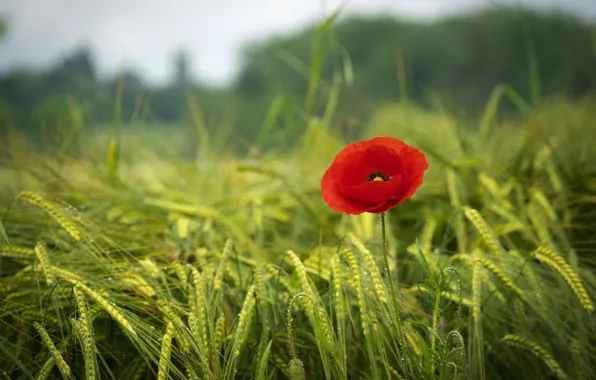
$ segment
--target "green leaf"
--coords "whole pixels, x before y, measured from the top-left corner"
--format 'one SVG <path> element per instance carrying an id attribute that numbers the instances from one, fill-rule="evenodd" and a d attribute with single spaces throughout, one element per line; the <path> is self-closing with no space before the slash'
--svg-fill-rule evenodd
<path id="1" fill-rule="evenodd" d="M 261 357 L 258 364 L 257 374 L 256 378 L 259 380 L 264 379 L 266 379 L 266 370 L 268 358 L 272 343 L 272 340 L 270 340 Z"/>
<path id="2" fill-rule="evenodd" d="M 0 242 L 1 244 L 3 240 L 7 245 L 11 246 L 10 245 L 9 240 L 5 228 L 1 219 L 0 220 Z"/>

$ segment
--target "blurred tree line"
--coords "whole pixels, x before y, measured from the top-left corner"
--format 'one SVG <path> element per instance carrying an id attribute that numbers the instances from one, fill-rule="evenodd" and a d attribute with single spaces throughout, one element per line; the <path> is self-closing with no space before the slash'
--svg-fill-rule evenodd
<path id="1" fill-rule="evenodd" d="M 123 71 L 116 77 L 99 81 L 90 51 L 78 50 L 44 73 L 17 68 L 0 78 L 0 122 L 23 130 L 39 129 L 40 122 L 51 128 L 53 124 L 84 123 L 90 125 L 108 123 L 120 116 L 123 122 L 178 123 L 195 116 L 199 107 L 204 124 L 216 128 L 224 124 L 235 129 L 234 136 L 249 141 L 255 139 L 268 112 L 274 111 L 286 115 L 322 114 L 335 83 L 341 85 L 334 122 L 344 128 L 356 125 L 382 102 L 407 100 L 423 106 L 441 105 L 459 113 L 462 110 L 472 114 L 482 109 L 490 93 L 499 84 L 510 84 L 528 102 L 537 102 L 544 96 L 563 94 L 576 97 L 596 88 L 596 67 L 593 26 L 563 13 L 541 14 L 519 9 L 498 9 L 459 16 L 432 23 L 411 22 L 389 17 L 354 17 L 337 22 L 329 32 L 317 37 L 315 26 L 297 33 L 252 44 L 245 49 L 242 68 L 234 82 L 226 88 L 210 88 L 189 78 L 187 56 L 182 52 L 174 59 L 171 83 L 160 87 L 150 85 L 132 70 Z M 301 118 L 278 119 L 277 126 L 287 130 L 304 128 L 292 124 Z M 195 115 L 189 115 L 189 101 L 194 105 Z M 73 118 L 73 104 L 77 104 L 78 116 Z M 312 91 L 315 82 L 319 91 Z"/>

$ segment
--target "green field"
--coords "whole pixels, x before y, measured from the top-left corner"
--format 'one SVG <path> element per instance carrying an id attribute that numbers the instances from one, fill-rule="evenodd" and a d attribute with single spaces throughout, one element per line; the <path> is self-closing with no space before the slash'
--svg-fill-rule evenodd
<path id="1" fill-rule="evenodd" d="M 283 154 L 236 158 L 207 144 L 197 148 L 196 160 L 180 156 L 186 140 L 165 130 L 124 130 L 119 141 L 89 132 L 78 137 L 66 154 L 57 146 L 35 149 L 15 134 L 6 136 L 2 174 L 2 219 L 0 368 L 11 379 L 68 377 L 132 379 L 165 378 L 292 378 L 371 379 L 395 378 L 434 379 L 594 378 L 596 324 L 591 314 L 596 280 L 593 270 L 596 152 L 591 148 L 596 135 L 596 100 L 587 98 L 577 101 L 551 100 L 510 120 L 494 120 L 490 106 L 477 124 L 465 125 L 438 111 L 433 113 L 396 105 L 384 107 L 363 129 L 362 138 L 389 134 L 420 148 L 431 162 L 424 183 L 414 197 L 388 213 L 389 255 L 399 308 L 395 314 L 382 261 L 378 215 L 345 216 L 329 210 L 320 197 L 319 180 L 334 156 L 346 142 L 335 136 L 321 119 L 311 119 L 304 139 Z"/>
<path id="2" fill-rule="evenodd" d="M 80 116 L 86 112 L 75 102 L 57 112 L 69 122 L 41 122 L 23 133 L 0 123 L 0 379 L 418 379 L 596 379 L 596 321 L 593 316 L 596 287 L 596 148 L 596 96 L 537 96 L 531 101 L 508 86 L 496 86 L 479 114 L 462 115 L 440 105 L 421 107 L 408 100 L 405 82 L 397 83 L 402 101 L 379 102 L 349 135 L 334 120 L 342 87 L 323 83 L 316 56 L 311 62 L 302 112 L 284 107 L 273 97 L 267 111 L 257 115 L 262 124 L 250 142 L 237 149 L 233 124 L 209 125 L 195 102 L 187 102 L 187 123 L 157 126 L 125 119 L 116 99 L 114 123 L 90 129 Z M 330 210 L 321 197 L 320 180 L 336 154 L 350 141 L 391 135 L 423 151 L 431 165 L 417 194 L 385 214 L 389 276 L 383 259 L 382 226 L 379 214 L 344 215 Z M 530 77 L 530 88 L 540 88 Z"/>

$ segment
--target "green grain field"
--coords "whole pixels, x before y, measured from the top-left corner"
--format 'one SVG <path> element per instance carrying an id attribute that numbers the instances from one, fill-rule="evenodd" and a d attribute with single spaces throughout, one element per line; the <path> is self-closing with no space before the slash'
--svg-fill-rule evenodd
<path id="1" fill-rule="evenodd" d="M 274 97 L 260 117 L 262 125 L 245 153 L 238 154 L 226 144 L 234 132 L 230 127 L 210 128 L 202 116 L 199 101 L 188 100 L 185 107 L 190 116 L 184 129 L 129 122 L 115 99 L 114 120 L 107 128 L 89 128 L 76 117 L 85 111 L 73 102 L 68 109 L 69 129 L 39 124 L 40 138 L 33 141 L 6 127 L 0 140 L 0 379 L 293 379 L 570 379 L 596 379 L 596 320 L 593 315 L 596 290 L 596 96 L 554 96 L 535 101 L 518 94 L 513 86 L 496 86 L 477 115 L 460 118 L 444 107 L 419 107 L 407 99 L 405 82 L 396 83 L 403 100 L 380 104 L 349 138 L 335 128 L 334 115 L 343 85 L 350 81 L 351 70 L 342 70 L 330 81 L 319 72 L 321 55 L 313 50 L 301 114 L 286 113 Z M 389 276 L 382 255 L 381 217 L 375 214 L 345 215 L 330 210 L 321 198 L 320 179 L 334 157 L 348 142 L 376 136 L 394 136 L 423 151 L 431 165 L 417 194 L 385 215 Z M 282 118 L 292 118 L 303 134 L 272 149 L 269 138 Z M 311 105 L 315 96 L 325 104 L 317 113 Z M 398 60 L 398 72 L 410 69 Z"/>

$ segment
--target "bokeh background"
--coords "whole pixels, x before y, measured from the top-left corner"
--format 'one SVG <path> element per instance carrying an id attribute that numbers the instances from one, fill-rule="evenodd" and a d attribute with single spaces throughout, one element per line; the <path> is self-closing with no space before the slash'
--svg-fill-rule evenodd
<path id="1" fill-rule="evenodd" d="M 255 1 L 248 3 L 230 0 L 218 2 L 109 1 L 81 2 L 61 0 L 4 0 L 0 6 L 3 27 L 0 45 L 0 124 L 28 131 L 39 129 L 39 119 L 59 119 L 60 124 L 70 124 L 68 107 L 73 101 L 80 105 L 86 126 L 100 126 L 114 121 L 114 102 L 119 95 L 122 123 L 167 126 L 173 132 L 179 131 L 187 116 L 189 94 L 200 105 L 208 128 L 228 127 L 235 132 L 231 144 L 240 149 L 254 143 L 272 101 L 278 97 L 287 113 L 302 113 L 306 95 L 313 49 L 319 49 L 321 82 L 330 86 L 336 73 L 350 71 L 338 102 L 333 127 L 351 134 L 384 103 L 400 101 L 404 97 L 423 107 L 442 107 L 459 116 L 468 117 L 482 110 L 493 88 L 507 83 L 526 100 L 561 94 L 576 97 L 594 89 L 596 78 L 594 67 L 594 23 L 596 4 L 589 0 L 559 1 L 541 0 L 507 1 L 461 0 L 455 1 L 424 0 L 420 1 L 359 0 L 345 1 Z M 315 48 L 313 27 L 339 8 L 341 12 L 334 25 L 334 39 L 324 38 Z M 304 130 L 298 126 L 281 126 L 284 135 L 274 135 L 269 142 L 274 146 L 293 140 Z M 322 113 L 328 101 L 314 98 L 313 111 Z M 400 84 L 400 66 L 405 76 Z M 118 96 L 118 83 L 124 86 Z"/>
<path id="2" fill-rule="evenodd" d="M 593 316 L 596 286 L 596 2 L 592 0 L 473 1 L 465 0 L 239 1 L 0 0 L 0 359 L 0 376 L 16 379 L 75 378 L 172 379 L 324 379 L 596 379 L 596 320 Z M 335 155 L 347 142 L 387 134 L 422 150 L 431 164 L 417 193 L 382 218 L 375 214 L 347 215 L 330 210 L 321 197 L 320 180 Z M 400 314 L 393 312 L 392 280 Z M 381 244 L 385 224 L 388 245 Z"/>

